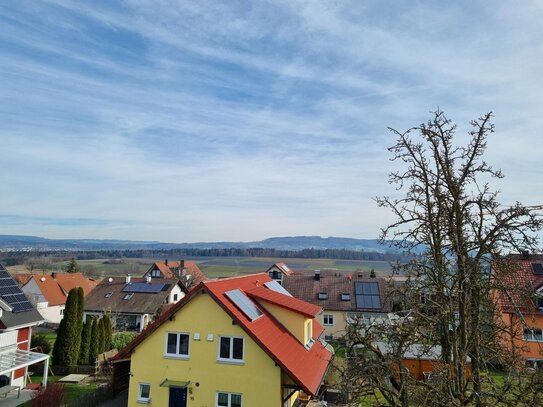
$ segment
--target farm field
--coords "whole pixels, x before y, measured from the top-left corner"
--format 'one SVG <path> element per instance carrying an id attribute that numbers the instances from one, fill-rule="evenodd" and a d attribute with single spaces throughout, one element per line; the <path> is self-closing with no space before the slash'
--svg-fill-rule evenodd
<path id="1" fill-rule="evenodd" d="M 369 273 L 372 268 L 379 276 L 388 276 L 390 272 L 390 263 L 382 261 L 346 260 L 324 259 L 310 259 L 292 258 L 286 259 L 272 258 L 238 257 L 189 257 L 185 259 L 195 261 L 203 272 L 210 278 L 227 277 L 264 271 L 276 262 L 284 261 L 291 269 L 301 271 L 323 270 L 328 269 L 340 272 L 360 271 Z M 153 262 L 160 259 L 136 258 L 125 258 L 121 259 L 104 259 L 78 260 L 77 262 L 81 271 L 88 277 L 101 278 L 108 276 L 121 276 L 129 273 L 134 276 L 141 276 L 149 269 Z M 68 261 L 52 262 L 45 271 L 41 269 L 34 269 L 34 273 L 49 273 L 53 271 L 61 271 L 66 268 Z M 28 269 L 23 265 L 7 267 L 11 273 L 29 273 Z"/>

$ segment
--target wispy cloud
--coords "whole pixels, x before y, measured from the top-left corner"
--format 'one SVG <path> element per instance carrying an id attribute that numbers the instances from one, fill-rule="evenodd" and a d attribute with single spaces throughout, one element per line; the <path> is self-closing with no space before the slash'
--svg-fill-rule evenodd
<path id="1" fill-rule="evenodd" d="M 428 111 L 440 105 L 465 131 L 468 120 L 491 109 L 496 113 L 497 132 L 489 142 L 489 160 L 509 176 L 499 184 L 505 202 L 541 203 L 536 186 L 541 177 L 539 132 L 543 124 L 540 91 L 543 53 L 541 20 L 543 9 L 534 1 L 517 8 L 501 2 L 409 2 L 392 5 L 375 2 L 294 1 L 236 2 L 133 1 L 92 3 L 58 0 L 46 2 L 7 2 L 0 4 L 0 135 L 3 170 L 0 175 L 4 193 L 0 205 L 3 220 L 0 232 L 36 234 L 57 237 L 91 237 L 175 241 L 259 239 L 273 235 L 308 234 L 374 237 L 391 216 L 375 207 L 371 197 L 392 192 L 386 180 L 391 167 L 386 149 L 393 141 L 385 127 L 404 129 L 428 119 Z M 84 225 L 78 219 L 93 220 Z"/>

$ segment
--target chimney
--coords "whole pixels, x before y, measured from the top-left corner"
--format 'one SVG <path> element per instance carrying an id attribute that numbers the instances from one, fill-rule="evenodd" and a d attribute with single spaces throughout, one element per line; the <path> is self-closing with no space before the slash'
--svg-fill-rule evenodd
<path id="1" fill-rule="evenodd" d="M 147 275 L 146 277 L 146 281 L 149 285 L 151 282 L 151 277 L 152 279 L 151 275 Z"/>
<path id="2" fill-rule="evenodd" d="M 523 250 L 521 253 L 521 258 L 524 260 L 528 260 L 530 257 L 529 251 L 527 250 Z"/>
<path id="3" fill-rule="evenodd" d="M 364 277 L 363 272 L 358 272 L 358 278 L 363 278 Z"/>
<path id="4" fill-rule="evenodd" d="M 167 267 L 168 265 L 168 259 L 164 259 L 166 260 L 164 262 Z"/>
<path id="5" fill-rule="evenodd" d="M 353 276 L 352 272 L 349 272 L 347 276 L 347 279 L 351 282 L 353 278 Z"/>
<path id="6" fill-rule="evenodd" d="M 185 262 L 184 260 L 180 260 L 180 268 L 185 268 Z"/>
<path id="7" fill-rule="evenodd" d="M 126 281 L 125 279 L 126 284 L 130 284 L 131 280 L 131 275 L 129 274 L 126 275 Z"/>
<path id="8" fill-rule="evenodd" d="M 314 279 L 316 281 L 320 281 L 320 274 L 321 274 L 320 270 L 315 270 Z"/>
<path id="9" fill-rule="evenodd" d="M 56 278 L 56 274 L 57 273 L 53 272 L 52 271 L 51 276 L 54 280 Z"/>

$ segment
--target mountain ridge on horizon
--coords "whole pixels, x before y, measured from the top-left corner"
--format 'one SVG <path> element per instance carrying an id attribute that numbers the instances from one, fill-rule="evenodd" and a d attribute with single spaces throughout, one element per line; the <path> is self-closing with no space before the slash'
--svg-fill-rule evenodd
<path id="1" fill-rule="evenodd" d="M 238 242 L 225 241 L 213 242 L 171 243 L 156 241 L 145 241 L 110 239 L 51 239 L 37 236 L 21 235 L 0 235 L 0 250 L 84 250 L 139 249 L 160 250 L 193 248 L 198 249 L 259 248 L 271 248 L 281 250 L 326 249 L 341 249 L 357 251 L 371 251 L 376 252 L 399 251 L 389 245 L 380 243 L 378 239 L 361 239 L 341 237 L 299 236 L 272 237 L 258 241 Z"/>

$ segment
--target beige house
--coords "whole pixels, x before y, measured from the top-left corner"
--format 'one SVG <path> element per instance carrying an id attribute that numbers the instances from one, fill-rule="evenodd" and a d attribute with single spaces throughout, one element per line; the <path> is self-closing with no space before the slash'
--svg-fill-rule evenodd
<path id="1" fill-rule="evenodd" d="M 349 317 L 356 315 L 369 324 L 376 319 L 386 319 L 391 311 L 390 301 L 387 300 L 386 281 L 382 278 L 365 278 L 362 273 L 347 273 L 335 270 L 317 270 L 312 273 L 296 272 L 283 276 L 282 286 L 295 297 L 322 307 L 324 311 L 318 317 L 324 328 L 324 337 L 328 340 L 341 337 L 345 334 Z"/>

